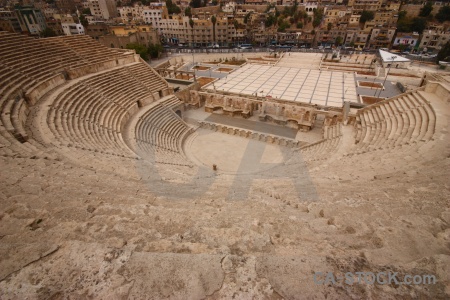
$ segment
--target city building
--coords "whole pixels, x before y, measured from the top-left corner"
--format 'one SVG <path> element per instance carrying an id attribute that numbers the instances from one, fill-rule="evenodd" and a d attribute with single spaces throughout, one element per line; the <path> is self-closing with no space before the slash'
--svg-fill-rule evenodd
<path id="1" fill-rule="evenodd" d="M 409 33 L 405 33 L 399 32 L 394 39 L 392 45 L 395 48 L 400 48 L 406 50 L 410 50 L 414 48 L 418 42 L 420 37 L 418 33 L 417 32 Z"/>
<path id="2" fill-rule="evenodd" d="M 74 35 L 85 34 L 84 27 L 81 25 L 83 24 L 71 23 L 61 23 L 62 28 L 65 35 Z"/>
<path id="3" fill-rule="evenodd" d="M 446 43 L 450 41 L 450 31 L 445 31 L 443 27 L 439 26 L 440 27 L 431 27 L 430 29 L 424 30 L 422 34 L 422 38 L 418 47 L 420 50 L 427 51 L 439 51 Z"/>
<path id="4" fill-rule="evenodd" d="M 6 31 L 19 33 L 22 31 L 17 15 L 15 11 L 5 10 L 0 10 L 0 31 Z"/>
<path id="5" fill-rule="evenodd" d="M 37 35 L 46 28 L 45 18 L 41 10 L 37 9 L 32 6 L 15 6 L 14 9 L 16 13 L 22 32 L 26 32 L 32 35 Z"/>
<path id="6" fill-rule="evenodd" d="M 89 7 L 92 15 L 96 16 L 105 20 L 108 20 L 117 16 L 117 10 L 116 5 L 114 0 L 89 0 Z"/>

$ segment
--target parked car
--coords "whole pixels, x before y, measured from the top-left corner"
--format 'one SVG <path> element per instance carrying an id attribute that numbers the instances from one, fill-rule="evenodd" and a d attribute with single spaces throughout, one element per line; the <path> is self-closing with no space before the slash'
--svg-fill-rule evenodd
<path id="1" fill-rule="evenodd" d="M 238 47 L 241 49 L 252 49 L 252 45 L 250 44 L 242 44 Z"/>

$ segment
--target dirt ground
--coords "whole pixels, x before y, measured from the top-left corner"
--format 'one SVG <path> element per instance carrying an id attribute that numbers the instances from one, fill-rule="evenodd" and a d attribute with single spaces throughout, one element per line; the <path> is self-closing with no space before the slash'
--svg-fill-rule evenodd
<path id="1" fill-rule="evenodd" d="M 200 84 L 200 88 L 201 87 L 215 80 L 217 78 L 205 77 L 200 77 L 196 79 L 198 80 L 196 81 Z"/>

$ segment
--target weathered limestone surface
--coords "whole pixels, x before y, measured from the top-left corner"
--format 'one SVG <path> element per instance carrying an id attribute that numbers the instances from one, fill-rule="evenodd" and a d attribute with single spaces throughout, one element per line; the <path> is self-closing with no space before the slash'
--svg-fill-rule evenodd
<path id="1" fill-rule="evenodd" d="M 269 152 L 255 145 L 255 139 L 277 142 L 276 137 L 260 138 L 258 134 L 217 125 L 212 134 L 243 140 L 250 146 L 241 148 L 244 157 L 233 174 L 220 173 L 193 163 L 181 166 L 175 159 L 188 159 L 181 156 L 195 134 L 170 108 L 179 106 L 177 97 L 171 97 L 164 81 L 150 80 L 143 75 L 131 82 L 150 90 L 134 89 L 145 103 L 155 88 L 161 100 L 132 116 L 145 117 L 136 121 L 118 104 L 106 99 L 105 92 L 134 112 L 138 105 L 123 87 L 105 84 L 108 79 L 98 75 L 110 73 L 106 71 L 80 78 L 45 95 L 30 110 L 23 128 L 30 135 L 27 141 L 18 141 L 8 129 L 14 128 L 10 117 L 19 86 L 30 87 L 24 76 L 7 67 L 12 76 L 1 96 L 0 167 L 0 299 L 351 299 L 448 299 L 450 295 L 450 189 L 448 181 L 450 177 L 449 94 L 445 85 L 435 83 L 427 88 L 360 110 L 356 124 L 344 126 L 337 117 L 325 125 L 322 141 L 300 149 L 289 149 L 289 155 L 278 154 L 279 162 L 275 161 L 276 151 Z M 337 275 L 349 272 L 398 272 L 399 275 L 436 275 L 437 283 L 430 285 L 372 285 L 363 283 L 318 285 L 314 283 L 314 272 L 332 272 Z M 110 76 L 149 74 L 148 67 L 139 62 L 113 68 Z M 142 143 L 137 146 L 152 153 L 153 158 L 133 153 L 123 135 L 130 136 Z M 81 81 L 97 88 L 96 98 L 89 97 Z M 269 166 L 251 174 L 246 173 L 246 164 Z M 138 125 L 125 128 L 121 122 L 128 118 Z M 54 39 L 55 43 L 69 43 L 74 39 L 70 38 Z M 2 57 L 2 62 L 14 63 L 14 53 L 10 58 Z M 86 54 L 85 61 L 103 59 Z M 33 40 L 34 51 L 39 51 L 39 40 Z M 6 40 L 5 33 L 0 33 L 0 40 Z M 87 41 L 93 51 L 97 48 Z"/>

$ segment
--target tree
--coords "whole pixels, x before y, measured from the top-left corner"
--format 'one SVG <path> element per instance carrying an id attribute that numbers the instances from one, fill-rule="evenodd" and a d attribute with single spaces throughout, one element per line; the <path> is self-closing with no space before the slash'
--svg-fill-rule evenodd
<path id="1" fill-rule="evenodd" d="M 161 44 L 150 44 L 147 50 L 151 58 L 158 58 L 161 53 L 162 53 L 164 49 Z"/>
<path id="2" fill-rule="evenodd" d="M 442 6 L 439 10 L 435 17 L 439 22 L 450 21 L 450 6 L 449 6 L 445 5 L 447 6 Z"/>
<path id="3" fill-rule="evenodd" d="M 265 24 L 266 27 L 270 27 L 277 23 L 277 19 L 276 16 L 272 15 L 268 15 L 270 16 L 266 19 Z"/>
<path id="4" fill-rule="evenodd" d="M 197 8 L 202 7 L 202 0 L 192 0 L 189 5 L 194 8 Z"/>
<path id="5" fill-rule="evenodd" d="M 246 25 L 251 14 L 250 12 L 246 14 L 244 18 L 244 22 Z"/>
<path id="6" fill-rule="evenodd" d="M 213 25 L 213 41 L 215 45 L 216 43 L 216 41 L 215 28 L 217 20 L 214 14 L 211 18 L 211 21 Z"/>
<path id="7" fill-rule="evenodd" d="M 87 21 L 86 17 L 82 14 L 81 13 L 79 19 L 81 24 L 82 24 L 84 28 L 87 28 L 89 24 L 88 19 Z"/>
<path id="8" fill-rule="evenodd" d="M 126 45 L 126 48 L 129 49 L 135 50 L 137 54 L 139 54 L 143 60 L 148 61 L 149 57 L 148 56 L 148 48 L 143 45 L 142 45 L 135 43 L 131 43 Z"/>
<path id="9" fill-rule="evenodd" d="M 166 5 L 169 14 L 177 14 L 181 13 L 181 9 L 175 4 L 171 1 L 173 0 L 166 0 Z"/>
<path id="10" fill-rule="evenodd" d="M 450 62 L 450 42 L 447 42 L 438 53 L 437 56 L 437 62 L 441 61 L 445 61 Z"/>
<path id="11" fill-rule="evenodd" d="M 373 11 L 369 11 L 363 10 L 361 14 L 360 21 L 360 23 L 366 23 L 364 22 L 370 21 L 374 19 L 374 13 Z"/>
<path id="12" fill-rule="evenodd" d="M 82 8 L 81 14 L 86 15 L 91 15 L 91 11 L 90 8 L 84 8 L 83 10 Z"/>
<path id="13" fill-rule="evenodd" d="M 327 25 L 327 29 L 329 32 L 332 28 L 332 23 L 328 23 Z"/>
<path id="14" fill-rule="evenodd" d="M 343 39 L 341 36 L 337 36 L 339 37 L 336 37 L 335 41 L 335 45 L 338 46 L 342 45 Z"/>
<path id="15" fill-rule="evenodd" d="M 293 15 L 294 22 L 296 23 L 300 20 L 301 16 L 300 12 L 298 11 L 296 11 Z"/>
<path id="16" fill-rule="evenodd" d="M 300 22 L 298 23 L 297 23 L 296 27 L 299 29 L 303 28 L 303 24 L 304 23 Z"/>
<path id="17" fill-rule="evenodd" d="M 319 26 L 322 21 L 323 15 L 323 9 L 314 9 L 313 12 L 314 17 L 313 20 L 313 27 L 315 27 Z"/>
<path id="18" fill-rule="evenodd" d="M 236 19 L 235 19 L 233 21 L 233 25 L 235 29 L 235 43 L 237 39 L 237 37 L 238 22 Z"/>
<path id="19" fill-rule="evenodd" d="M 52 29 L 48 27 L 44 29 L 40 34 L 40 36 L 45 38 L 48 37 L 53 37 L 57 36 L 56 32 Z"/>
<path id="20" fill-rule="evenodd" d="M 429 16 L 432 11 L 433 7 L 432 2 L 426 2 L 426 3 L 421 9 L 419 15 L 421 17 L 425 17 Z"/>
<path id="21" fill-rule="evenodd" d="M 422 34 L 423 30 L 426 28 L 427 24 L 427 22 L 425 18 L 415 17 L 417 18 L 413 18 L 411 24 L 411 30 L 409 31 L 417 32 L 420 34 Z"/>
<path id="22" fill-rule="evenodd" d="M 192 42 L 192 46 L 194 46 L 195 40 L 194 31 L 194 27 L 195 23 L 193 19 L 191 17 L 189 20 L 189 24 L 191 28 L 192 33 L 192 37 L 193 41 Z"/>
<path id="23" fill-rule="evenodd" d="M 190 19 L 192 16 L 191 7 L 189 6 L 187 7 L 186 7 L 184 12 L 186 17 L 187 15 Z"/>
<path id="24" fill-rule="evenodd" d="M 313 27 L 316 27 L 320 25 L 321 21 L 320 19 L 314 19 L 313 23 Z"/>
<path id="25" fill-rule="evenodd" d="M 285 32 L 286 28 L 289 28 L 290 27 L 290 23 L 281 19 L 280 19 L 278 23 L 279 26 L 277 30 L 279 32 Z"/>

